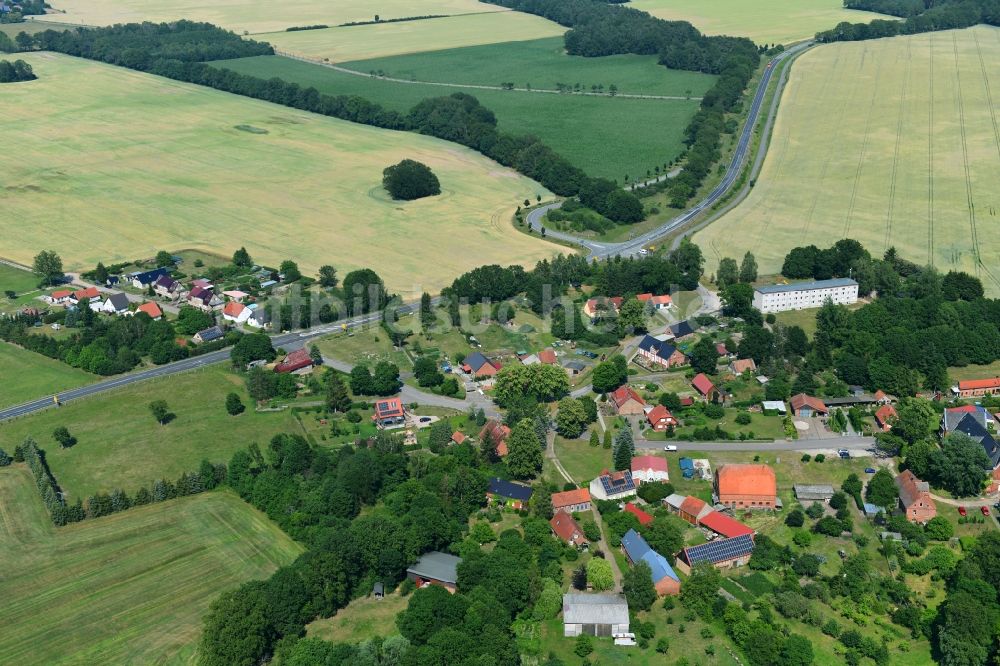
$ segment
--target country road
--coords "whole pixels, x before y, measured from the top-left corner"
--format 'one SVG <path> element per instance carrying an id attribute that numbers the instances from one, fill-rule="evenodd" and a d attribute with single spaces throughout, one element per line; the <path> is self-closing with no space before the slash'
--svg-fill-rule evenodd
<path id="1" fill-rule="evenodd" d="M 622 242 L 598 242 L 555 230 L 546 229 L 546 238 L 553 239 L 583 247 L 596 259 L 619 255 L 634 255 L 647 245 L 667 234 L 680 230 L 727 195 L 740 178 L 743 165 L 749 154 L 754 132 L 772 76 L 781 62 L 812 46 L 812 42 L 803 42 L 774 57 L 768 62 L 754 96 L 736 148 L 721 182 L 703 199 L 680 215 L 635 238 Z M 531 210 L 525 218 L 529 229 L 540 232 L 542 226 L 541 221 L 546 212 L 561 207 L 561 202 L 556 202 Z M 769 109 L 772 116 L 776 110 L 776 104 Z"/>

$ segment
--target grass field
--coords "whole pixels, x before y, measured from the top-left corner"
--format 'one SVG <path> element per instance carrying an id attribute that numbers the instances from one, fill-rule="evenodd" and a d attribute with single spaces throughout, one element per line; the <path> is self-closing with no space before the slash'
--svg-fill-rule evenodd
<path id="1" fill-rule="evenodd" d="M 560 35 L 567 29 L 545 19 L 524 13 L 508 12 L 471 14 L 416 21 L 376 24 L 290 32 L 279 32 L 256 35 L 254 39 L 267 42 L 281 50 L 337 62 L 355 60 L 503 42 L 513 42 Z"/>
<path id="2" fill-rule="evenodd" d="M 38 290 L 39 277 L 33 273 L 13 267 L 7 264 L 0 263 L 0 292 L 13 291 L 17 294 L 21 294 Z"/>
<path id="3" fill-rule="evenodd" d="M 364 597 L 354 600 L 346 607 L 330 618 L 319 619 L 307 625 L 307 635 L 336 643 L 344 642 L 351 643 L 358 643 L 378 636 L 385 637 L 399 633 L 395 623 L 395 616 L 407 607 L 409 597 L 401 597 L 398 591 L 379 600 L 369 597 Z"/>
<path id="4" fill-rule="evenodd" d="M 41 246 L 59 251 L 68 270 L 152 255 L 158 250 L 202 249 L 227 256 L 244 244 L 256 261 L 276 265 L 291 257 L 308 274 L 324 264 L 334 264 L 341 274 L 364 265 L 376 269 L 391 288 L 407 295 L 418 279 L 428 291 L 450 282 L 455 276 L 485 262 L 533 264 L 559 248 L 516 232 L 507 220 L 520 200 L 547 192 L 539 184 L 457 145 L 410 133 L 402 134 L 341 121 L 89 61 L 50 54 L 26 54 L 40 80 L 5 87 L 0 113 L 11 114 L 28 107 L 37 110 L 4 133 L 8 145 L 18 145 L 18 169 L 10 174 L 0 195 L 6 220 L 3 254 L 28 264 Z M 431 165 L 442 184 L 442 195 L 408 203 L 392 201 L 381 187 L 382 170 L 406 157 Z M 241 131 L 237 126 L 251 126 L 267 133 Z M 104 109 L 115 107 L 113 122 Z"/>
<path id="5" fill-rule="evenodd" d="M 275 56 L 262 56 L 218 62 L 217 66 L 265 78 L 277 76 L 331 94 L 358 95 L 404 113 L 424 99 L 462 92 L 473 94 L 485 106 L 495 113 L 501 130 L 517 134 L 533 134 L 591 175 L 618 179 L 621 183 L 625 174 L 634 176 L 670 161 L 681 154 L 683 130 L 698 107 L 697 100 L 656 100 L 547 94 L 542 93 L 443 87 L 439 85 L 394 82 L 349 74 L 316 64 Z M 499 85 L 502 81 L 489 80 L 488 85 Z M 672 76 L 664 69 L 664 77 Z"/>
<path id="6" fill-rule="evenodd" d="M 5 407 L 87 384 L 98 380 L 97 376 L 55 360 L 4 342 L 0 342 L 0 366 L 4 380 L 0 384 L 0 408 Z"/>
<path id="7" fill-rule="evenodd" d="M 762 273 L 777 272 L 788 249 L 811 243 L 822 247 L 846 237 L 858 239 L 875 255 L 894 245 L 902 256 L 919 264 L 932 263 L 941 271 L 964 270 L 980 277 L 989 294 L 1000 295 L 1000 241 L 993 231 L 1000 215 L 1000 196 L 995 185 L 1000 175 L 1000 132 L 997 119 L 999 99 L 990 90 L 1000 87 L 1000 73 L 988 64 L 1000 59 L 1000 29 L 982 26 L 965 30 L 818 47 L 800 58 L 792 68 L 765 163 L 755 187 L 743 204 L 695 236 L 712 264 L 724 255 L 738 257 L 748 250 L 754 251 Z"/>
<path id="8" fill-rule="evenodd" d="M 145 382 L 77 401 L 27 417 L 0 424 L 0 437 L 9 449 L 30 434 L 45 451 L 50 468 L 70 500 L 119 487 L 132 494 L 141 486 L 151 487 L 153 481 L 159 478 L 174 480 L 182 473 L 196 470 L 202 459 L 226 463 L 233 453 L 254 441 L 264 447 L 275 433 L 297 431 L 298 427 L 289 411 L 254 413 L 240 377 L 217 366 Z M 151 415 L 148 404 L 157 399 L 165 399 L 176 418 L 165 426 L 158 425 Z M 249 410 L 240 416 L 230 417 L 223 406 L 228 392 L 237 392 Z M 66 426 L 79 443 L 69 449 L 60 449 L 51 436 L 57 426 Z M 22 394 L 23 400 L 38 396 Z"/>
<path id="9" fill-rule="evenodd" d="M 0 654 L 4 663 L 24 665 L 85 664 L 193 664 L 203 616 L 218 594 L 247 580 L 267 578 L 278 566 L 291 562 L 302 549 L 264 516 L 228 492 L 216 492 L 133 509 L 126 512 L 57 529 L 51 525 L 28 470 L 20 466 L 0 470 L 0 558 L 5 568 L 0 580 L 0 622 L 6 628 L 0 635 Z"/>
<path id="10" fill-rule="evenodd" d="M 299 2 L 274 6 L 248 0 L 219 0 L 208 4 L 194 0 L 171 1 L 167 0 L 54 0 L 51 4 L 55 13 L 46 15 L 46 20 L 91 25 L 106 25 L 143 21 L 166 22 L 182 19 L 208 22 L 239 32 L 259 33 L 283 30 L 288 27 L 323 24 L 332 26 L 348 22 L 373 20 L 376 13 L 383 20 L 425 15 L 448 15 L 470 13 L 504 11 L 499 6 L 481 3 L 476 0 L 381 0 L 377 4 L 364 0 L 303 0 Z"/>
<path id="11" fill-rule="evenodd" d="M 962 367 L 952 367 L 948 368 L 948 374 L 952 381 L 959 381 L 973 379 L 983 379 L 987 378 L 1000 377 L 1000 360 L 987 365 L 969 365 Z"/>
<path id="12" fill-rule="evenodd" d="M 66 30 L 69 26 L 63 24 L 46 21 L 41 21 L 32 20 L 19 23 L 0 24 L 0 32 L 4 33 L 12 38 L 21 32 L 25 32 L 29 34 L 35 34 L 49 29 L 58 30 Z"/>
<path id="13" fill-rule="evenodd" d="M 832 28 L 842 21 L 867 22 L 871 20 L 892 18 L 880 14 L 844 9 L 841 0 L 710 0 L 633 0 L 627 6 L 642 10 L 664 19 L 688 21 L 706 34 L 723 34 L 750 38 L 757 43 L 791 43 L 813 37 L 816 32 Z"/>

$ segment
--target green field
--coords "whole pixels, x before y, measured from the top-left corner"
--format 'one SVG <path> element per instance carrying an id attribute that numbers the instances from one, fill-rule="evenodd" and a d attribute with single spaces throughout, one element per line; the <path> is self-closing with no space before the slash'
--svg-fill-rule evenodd
<path id="1" fill-rule="evenodd" d="M 21 32 L 25 32 L 29 34 L 33 34 L 50 29 L 57 30 L 66 30 L 68 26 L 52 22 L 31 20 L 19 23 L 0 24 L 0 31 L 12 38 Z"/>
<path id="2" fill-rule="evenodd" d="M 334 95 L 358 95 L 404 113 L 424 99 L 462 92 L 471 94 L 495 113 L 501 130 L 517 134 L 533 134 L 589 174 L 622 180 L 625 174 L 637 175 L 672 160 L 683 151 L 682 132 L 700 103 L 695 100 L 654 100 L 447 87 L 443 85 L 395 82 L 345 73 L 321 65 L 275 56 L 261 56 L 218 62 L 218 66 L 264 78 L 278 77 Z M 690 73 L 661 70 L 665 80 L 678 73 L 687 79 Z M 502 81 L 489 80 L 488 85 L 499 85 Z"/>
<path id="3" fill-rule="evenodd" d="M 38 290 L 39 277 L 33 273 L 13 267 L 7 264 L 0 263 L 0 293 L 10 290 L 19 295 L 28 292 L 33 292 Z"/>
<path id="4" fill-rule="evenodd" d="M 247 580 L 267 578 L 278 566 L 291 562 L 302 549 L 261 514 L 229 492 L 216 492 L 143 507 L 57 529 L 51 525 L 28 470 L 20 466 L 0 470 L 0 562 L 4 562 L 0 585 L 0 625 L 0 662 L 23 665 L 86 664 L 193 664 L 203 616 L 218 594 Z"/>
<path id="5" fill-rule="evenodd" d="M 132 494 L 141 486 L 150 487 L 158 477 L 174 481 L 181 473 L 195 471 L 202 459 L 226 463 L 233 453 L 254 441 L 264 447 L 272 436 L 281 432 L 294 432 L 298 428 L 290 412 L 255 413 L 245 392 L 242 378 L 218 366 L 139 383 L 69 403 L 31 416 L 0 424 L 0 439 L 8 450 L 30 434 L 45 451 L 50 468 L 70 501 L 119 487 Z M 149 412 L 149 402 L 164 399 L 177 418 L 165 426 L 158 425 Z M 238 392 L 248 409 L 244 414 L 231 418 L 223 407 L 228 392 Z M 79 443 L 69 449 L 60 449 L 51 436 L 57 426 L 66 426 Z M 39 396 L 22 394 L 22 400 Z"/>
<path id="6" fill-rule="evenodd" d="M 1000 56 L 1000 28 L 983 27 L 872 41 L 824 45 L 802 56 L 792 67 L 767 157 L 754 189 L 742 204 L 695 236 L 712 265 L 722 256 L 740 257 L 746 250 L 754 251 L 762 273 L 777 272 L 789 248 L 812 243 L 824 248 L 842 237 L 858 239 L 875 255 L 892 245 L 909 261 L 934 264 L 940 271 L 965 270 L 981 278 L 988 294 L 1000 295 L 1000 238 L 993 232 L 1000 216 L 1000 196 L 995 184 L 1000 176 L 1000 133 L 997 122 L 999 98 L 992 98 L 992 88 L 1000 89 L 1000 76 L 994 64 Z"/>
<path id="7" fill-rule="evenodd" d="M 100 378 L 83 370 L 78 369 L 61 362 L 21 348 L 5 342 L 0 342 L 0 367 L 2 371 L 3 380 L 0 384 L 0 408 L 17 404 L 94 382 Z"/>
<path id="8" fill-rule="evenodd" d="M 237 32 L 273 32 L 290 27 L 322 24 L 334 26 L 342 23 L 373 20 L 376 13 L 384 20 L 426 15 L 448 15 L 470 13 L 505 11 L 495 5 L 481 3 L 476 0 L 380 0 L 377 4 L 364 0 L 302 0 L 290 4 L 270 5 L 249 0 L 218 0 L 208 3 L 191 0 L 54 0 L 50 3 L 55 13 L 46 14 L 46 20 L 89 25 L 108 25 L 141 21 L 168 22 L 180 19 L 209 22 Z"/>
<path id="9" fill-rule="evenodd" d="M 791 43 L 813 37 L 817 32 L 835 27 L 840 22 L 867 22 L 871 20 L 893 18 L 874 13 L 844 9 L 841 0 L 633 0 L 627 6 L 642 10 L 664 19 L 687 21 L 706 34 L 724 34 L 741 37 L 749 37 L 757 43 Z"/>
<path id="10" fill-rule="evenodd" d="M 545 19 L 524 13 L 512 12 L 470 14 L 425 20 L 331 28 L 318 30 L 267 33 L 253 36 L 256 40 L 268 42 L 280 50 L 336 62 L 355 60 L 503 42 L 512 42 L 561 35 L 566 29 Z"/>
<path id="11" fill-rule="evenodd" d="M 0 101 L 0 113 L 11 117 L 26 108 L 35 110 L 5 130 L 5 145 L 18 147 L 18 169 L 7 174 L 0 198 L 5 220 L 3 255 L 28 264 L 42 246 L 59 252 L 68 271 L 153 255 L 159 250 L 201 249 L 227 256 L 244 244 L 256 261 L 276 266 L 284 259 L 295 259 L 306 274 L 329 262 L 342 274 L 365 265 L 378 271 L 390 288 L 408 294 L 418 280 L 427 291 L 451 282 L 459 274 L 485 262 L 533 264 L 559 247 L 519 233 L 507 222 L 519 201 L 548 193 L 535 182 L 455 144 L 411 133 L 398 133 L 333 119 L 90 61 L 46 53 L 24 54 L 40 78 L 24 85 L 6 86 Z M 411 202 L 392 201 L 381 186 L 383 168 L 409 157 L 431 165 L 441 182 L 442 195 Z M 251 126 L 267 133 L 240 131 L 239 126 Z M 113 122 L 105 109 L 115 108 Z"/>

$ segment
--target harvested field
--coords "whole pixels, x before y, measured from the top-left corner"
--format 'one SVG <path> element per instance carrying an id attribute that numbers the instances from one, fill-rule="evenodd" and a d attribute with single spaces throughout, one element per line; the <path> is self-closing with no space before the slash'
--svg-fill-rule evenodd
<path id="1" fill-rule="evenodd" d="M 1000 240 L 993 231 L 1000 217 L 1000 195 L 995 187 L 1000 175 L 1000 76 L 993 64 L 1000 58 L 1000 28 L 981 27 L 872 41 L 824 45 L 802 56 L 792 67 L 763 169 L 751 194 L 737 208 L 696 235 L 712 264 L 722 256 L 740 257 L 747 249 L 755 253 L 762 273 L 779 272 L 785 253 L 794 246 L 813 244 L 824 247 L 841 238 L 857 238 L 875 255 L 894 245 L 907 260 L 935 265 L 940 271 L 963 270 L 979 277 L 990 295 L 1000 295 Z"/>

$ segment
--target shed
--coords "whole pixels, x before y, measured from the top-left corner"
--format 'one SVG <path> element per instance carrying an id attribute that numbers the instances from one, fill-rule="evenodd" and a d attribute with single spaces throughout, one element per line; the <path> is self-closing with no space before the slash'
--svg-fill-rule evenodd
<path id="1" fill-rule="evenodd" d="M 813 485 L 805 484 L 795 484 L 793 487 L 796 498 L 801 501 L 819 501 L 828 502 L 835 492 L 832 485 L 817 484 Z"/>
<path id="2" fill-rule="evenodd" d="M 452 592 L 456 592 L 457 580 L 457 567 L 462 559 L 456 556 L 436 551 L 431 551 L 421 556 L 417 562 L 407 569 L 407 577 L 415 582 L 419 588 L 433 584 L 440 585 Z"/>
<path id="3" fill-rule="evenodd" d="M 384 586 L 382 582 L 376 582 L 373 587 L 373 590 L 372 594 L 375 599 L 382 599 L 384 596 Z"/>
<path id="4" fill-rule="evenodd" d="M 583 634 L 606 637 L 629 632 L 629 615 L 627 603 L 623 595 L 608 593 L 597 594 L 570 593 L 564 594 L 563 605 L 564 636 L 573 637 Z"/>

